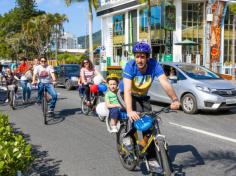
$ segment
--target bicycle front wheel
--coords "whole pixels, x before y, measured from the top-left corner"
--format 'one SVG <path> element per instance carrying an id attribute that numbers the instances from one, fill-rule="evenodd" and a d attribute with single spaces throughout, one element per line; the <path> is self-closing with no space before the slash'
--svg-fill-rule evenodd
<path id="1" fill-rule="evenodd" d="M 43 96 L 42 103 L 42 107 L 44 119 L 44 124 L 47 124 L 47 117 L 48 107 L 47 100 L 46 96 Z"/>
<path id="2" fill-rule="evenodd" d="M 159 160 L 163 170 L 163 175 L 166 176 L 171 176 L 171 166 L 170 161 L 168 157 L 167 150 L 165 149 L 165 145 L 164 141 L 160 140 L 161 141 L 158 141 L 159 152 L 156 154 L 161 157 L 159 159 L 158 157 L 158 162 Z"/>
<path id="3" fill-rule="evenodd" d="M 81 108 L 82 112 L 84 115 L 88 115 L 90 111 L 90 108 L 87 103 L 88 101 L 87 102 L 87 98 L 88 97 L 84 96 L 81 102 Z"/>

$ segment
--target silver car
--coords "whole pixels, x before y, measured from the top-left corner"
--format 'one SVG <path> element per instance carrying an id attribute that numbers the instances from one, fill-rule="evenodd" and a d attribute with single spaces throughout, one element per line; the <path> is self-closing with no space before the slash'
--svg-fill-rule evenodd
<path id="1" fill-rule="evenodd" d="M 185 113 L 193 114 L 200 110 L 224 110 L 234 108 L 236 108 L 236 85 L 229 81 L 225 80 L 218 75 L 204 67 L 197 65 L 193 64 L 181 63 L 168 63 L 164 62 L 166 63 L 161 63 L 165 73 L 173 87 L 178 97 L 181 102 L 182 108 Z M 152 100 L 160 102 L 169 103 L 171 102 L 170 98 L 166 94 L 164 90 L 159 83 L 158 79 L 155 79 L 149 91 L 149 95 Z"/>

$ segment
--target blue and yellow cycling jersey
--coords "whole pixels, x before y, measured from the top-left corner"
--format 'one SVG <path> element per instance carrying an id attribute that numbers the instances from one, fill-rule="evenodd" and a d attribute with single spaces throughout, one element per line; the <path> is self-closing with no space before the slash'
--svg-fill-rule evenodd
<path id="1" fill-rule="evenodd" d="M 123 73 L 123 77 L 128 79 L 132 80 L 132 94 L 141 95 L 139 96 L 146 95 L 155 77 L 159 77 L 160 75 L 164 74 L 163 68 L 161 66 L 155 59 L 152 59 L 150 58 L 147 63 L 147 68 L 145 73 L 141 73 L 138 69 L 137 65 L 135 61 L 136 60 L 132 60 L 127 63 L 125 69 Z"/>

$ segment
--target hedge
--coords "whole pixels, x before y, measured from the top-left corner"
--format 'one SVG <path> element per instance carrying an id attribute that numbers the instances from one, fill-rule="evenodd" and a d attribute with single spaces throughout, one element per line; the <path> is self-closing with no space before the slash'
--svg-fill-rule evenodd
<path id="1" fill-rule="evenodd" d="M 17 134 L 13 133 L 13 130 L 9 122 L 8 116 L 1 113 L 0 114 L 0 175 L 9 176 L 15 176 L 17 172 L 17 171 L 26 172 L 29 168 L 31 164 L 33 161 L 33 157 L 31 153 L 31 145 L 26 143 L 26 142 L 22 136 L 22 135 Z"/>

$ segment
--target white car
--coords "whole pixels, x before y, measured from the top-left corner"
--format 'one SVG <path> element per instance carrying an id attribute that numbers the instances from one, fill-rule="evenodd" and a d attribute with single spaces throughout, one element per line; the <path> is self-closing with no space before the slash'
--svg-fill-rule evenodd
<path id="1" fill-rule="evenodd" d="M 200 110 L 224 110 L 234 108 L 236 108 L 236 85 L 227 80 L 225 80 L 218 75 L 204 67 L 197 65 L 193 64 L 181 63 L 174 63 L 172 62 L 168 63 L 164 62 L 166 63 L 161 63 L 165 73 L 173 87 L 178 97 L 181 102 L 182 108 L 185 113 L 193 114 Z M 159 83 L 158 79 L 155 79 L 148 93 L 152 100 L 165 103 L 171 103 L 170 98 L 166 94 L 164 90 Z"/>

